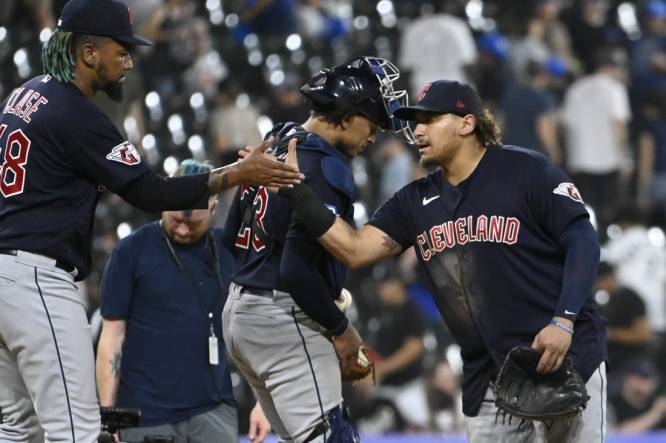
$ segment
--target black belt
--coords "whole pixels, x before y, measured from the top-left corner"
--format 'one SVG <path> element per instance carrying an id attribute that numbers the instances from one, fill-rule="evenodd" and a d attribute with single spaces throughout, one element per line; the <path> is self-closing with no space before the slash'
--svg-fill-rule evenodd
<path id="1" fill-rule="evenodd" d="M 35 253 L 38 255 L 41 255 L 52 259 L 56 261 L 55 266 L 60 269 L 64 270 L 66 272 L 70 273 L 75 270 L 75 266 L 71 265 L 68 263 L 58 259 L 42 254 Z M 6 255 L 17 256 L 19 251 L 15 249 L 0 249 L 0 254 Z M 28 252 L 30 251 L 25 251 Z"/>
<path id="2" fill-rule="evenodd" d="M 240 292 L 263 297 L 272 298 L 274 297 L 274 292 L 275 291 L 266 289 L 249 286 L 241 285 L 241 289 Z"/>

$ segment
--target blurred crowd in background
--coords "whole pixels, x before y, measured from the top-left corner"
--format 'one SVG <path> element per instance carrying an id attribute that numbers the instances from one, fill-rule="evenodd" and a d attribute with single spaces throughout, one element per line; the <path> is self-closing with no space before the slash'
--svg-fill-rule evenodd
<path id="1" fill-rule="evenodd" d="M 169 175 L 185 157 L 211 161 L 216 167 L 235 161 L 239 147 L 257 144 L 277 121 L 305 121 L 309 110 L 297 88 L 321 69 L 364 54 L 393 60 L 403 73 L 400 83 L 414 99 L 425 82 L 443 78 L 473 83 L 502 124 L 505 142 L 541 151 L 568 171 L 589 207 L 602 244 L 602 261 L 594 296 L 608 319 L 610 366 L 608 391 L 610 427 L 619 432 L 638 432 L 666 427 L 666 248 L 666 1 L 569 0 L 123 0 L 130 6 L 136 30 L 156 43 L 133 54 L 135 68 L 126 78 L 123 102 L 113 103 L 100 93 L 94 100 L 140 150 L 152 169 Z M 377 384 L 365 383 L 346 387 L 345 397 L 360 432 L 461 432 L 460 355 L 415 267 L 417 257 L 409 250 L 394 261 L 351 273 L 348 285 L 356 300 L 349 315 L 377 357 Z M 40 51 L 55 25 L 65 0 L 3 0 L 0 10 L 0 97 L 41 71 Z M 354 209 L 357 224 L 364 223 L 381 202 L 412 180 L 429 173 L 418 166 L 418 152 L 393 137 L 380 135 L 376 143 L 352 162 L 360 198 Z M 97 211 L 94 244 L 95 272 L 81 285 L 93 324 L 98 323 L 99 285 L 104 267 L 118 239 L 159 216 L 135 210 L 116 196 L 105 192 Z M 253 401 L 249 390 L 237 374 L 233 376 L 241 426 Z M 233 191 L 223 195 L 216 221 L 222 225 Z"/>

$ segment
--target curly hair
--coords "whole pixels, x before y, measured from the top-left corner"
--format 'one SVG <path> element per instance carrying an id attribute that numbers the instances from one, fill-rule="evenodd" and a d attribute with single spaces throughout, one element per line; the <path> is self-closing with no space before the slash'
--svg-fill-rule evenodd
<path id="1" fill-rule="evenodd" d="M 502 142 L 502 137 L 501 130 L 494 116 L 485 108 L 484 111 L 480 114 L 475 115 L 476 119 L 476 125 L 474 131 L 474 133 L 482 146 L 500 145 Z"/>
<path id="2" fill-rule="evenodd" d="M 42 49 L 42 61 L 44 72 L 63 82 L 69 82 L 73 80 L 75 76 L 75 61 L 73 48 L 74 44 L 74 33 L 56 29 Z"/>

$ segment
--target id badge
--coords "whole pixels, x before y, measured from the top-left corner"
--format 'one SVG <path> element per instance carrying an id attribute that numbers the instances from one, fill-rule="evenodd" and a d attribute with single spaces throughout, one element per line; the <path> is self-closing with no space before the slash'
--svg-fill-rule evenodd
<path id="1" fill-rule="evenodd" d="M 218 345 L 218 341 L 217 337 L 213 336 L 209 336 L 208 340 L 209 348 L 209 363 L 212 365 L 218 365 L 219 363 Z"/>

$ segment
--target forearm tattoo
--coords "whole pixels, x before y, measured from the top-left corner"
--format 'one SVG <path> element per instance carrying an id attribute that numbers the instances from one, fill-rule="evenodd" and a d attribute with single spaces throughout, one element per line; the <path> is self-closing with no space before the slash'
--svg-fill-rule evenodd
<path id="1" fill-rule="evenodd" d="M 220 192 L 220 191 L 229 187 L 229 176 L 227 171 L 223 171 L 220 173 L 210 174 L 208 184 L 211 194 L 215 194 Z"/>
<path id="2" fill-rule="evenodd" d="M 122 356 L 122 352 L 117 352 L 112 360 L 110 360 L 111 368 L 113 376 L 117 379 L 121 378 L 120 377 L 120 372 Z"/>
<path id="3" fill-rule="evenodd" d="M 388 235 L 384 235 L 383 238 L 383 245 L 391 251 L 393 251 L 397 250 L 401 248 L 399 243 L 398 243 Z"/>

